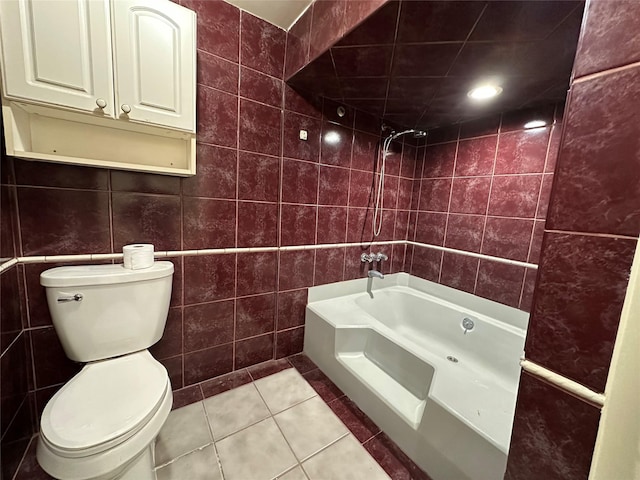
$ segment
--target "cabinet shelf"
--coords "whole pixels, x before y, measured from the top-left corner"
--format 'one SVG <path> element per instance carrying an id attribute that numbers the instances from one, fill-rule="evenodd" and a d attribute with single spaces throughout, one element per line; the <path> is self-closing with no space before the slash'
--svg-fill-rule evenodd
<path id="1" fill-rule="evenodd" d="M 4 101 L 2 107 L 7 155 L 29 160 L 33 160 L 147 172 L 180 176 L 190 176 L 195 174 L 196 154 L 195 135 L 158 127 L 130 123 L 52 108 L 14 102 Z"/>

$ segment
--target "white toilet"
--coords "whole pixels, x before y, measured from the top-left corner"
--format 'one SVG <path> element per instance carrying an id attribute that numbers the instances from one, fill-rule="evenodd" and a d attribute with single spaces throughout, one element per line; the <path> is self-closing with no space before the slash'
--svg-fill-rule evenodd
<path id="1" fill-rule="evenodd" d="M 81 371 L 59 390 L 47 404 L 41 417 L 41 432 L 37 450 L 37 459 L 42 468 L 53 477 L 64 480 L 95 479 L 151 480 L 155 478 L 153 473 L 155 440 L 170 412 L 173 398 L 167 370 L 145 350 L 162 338 L 169 307 L 174 267 L 171 262 L 161 261 L 144 270 L 129 270 L 120 265 L 73 266 L 49 269 L 41 274 L 40 281 L 45 288 L 53 323 L 67 356 L 76 362 L 88 362 Z"/>

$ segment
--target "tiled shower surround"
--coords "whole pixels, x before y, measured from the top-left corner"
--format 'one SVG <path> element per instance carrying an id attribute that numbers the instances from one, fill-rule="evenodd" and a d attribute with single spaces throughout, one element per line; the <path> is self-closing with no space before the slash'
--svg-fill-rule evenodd
<path id="1" fill-rule="evenodd" d="M 339 118 L 333 102 L 307 102 L 283 82 L 286 62 L 287 77 L 327 47 L 382 1 L 344 2 L 318 1 L 288 33 L 220 1 L 182 1 L 198 12 L 198 175 L 188 179 L 2 159 L 1 169 L 1 257 L 118 252 L 126 242 L 152 242 L 160 250 L 319 244 L 370 241 L 372 175 L 379 136 L 379 120 L 354 110 Z M 623 15 L 637 3 L 592 1 L 577 56 L 577 77 L 564 119 L 565 130 L 547 228 L 545 233 L 527 350 L 533 360 L 598 390 L 604 386 L 633 244 L 638 234 L 638 166 L 633 143 L 632 119 L 636 67 L 581 81 L 581 77 L 637 61 L 638 44 L 619 40 L 617 33 L 637 29 L 635 16 Z M 541 109 L 550 126 L 526 132 L 520 128 L 525 119 L 509 114 L 429 133 L 429 145 L 395 145 L 388 166 L 385 219 L 381 240 L 414 240 L 536 264 L 560 131 L 561 109 Z M 171 309 L 163 340 L 151 350 L 169 370 L 175 390 L 268 359 L 286 357 L 301 350 L 307 287 L 362 276 L 358 247 L 172 258 L 176 271 Z M 48 398 L 80 368 L 65 357 L 51 324 L 38 274 L 53 264 L 15 266 L 1 274 L 2 475 L 11 478 Z M 525 374 L 522 380 L 507 478 L 529 480 L 541 470 L 550 478 L 586 478 L 599 416 L 599 410 Z M 374 247 L 391 255 L 384 272 L 406 271 L 524 309 L 530 304 L 536 274 L 531 270 L 415 247 Z M 611 107 L 588 96 L 606 90 Z M 593 328 L 577 329 L 585 318 L 593 319 Z M 598 137 L 596 153 L 584 149 L 593 143 L 591 135 Z M 299 141 L 299 129 L 307 129 L 309 141 Z M 567 352 L 575 352 L 585 361 L 571 362 Z M 597 133 L 604 118 L 613 128 Z M 599 110 L 596 116 L 583 109 L 594 104 Z M 333 30 L 325 27 L 338 17 L 342 19 Z"/>
<path id="2" fill-rule="evenodd" d="M 537 264 L 558 147 L 562 116 L 561 107 L 551 107 L 506 114 L 430 132 L 427 146 L 419 148 L 412 199 L 412 209 L 408 239 L 418 242 Z M 524 310 L 530 309 L 535 279 L 535 269 L 485 260 L 459 254 L 415 246 L 410 253 L 410 273 L 437 282 Z M 545 128 L 524 129 L 523 125 L 530 120 L 544 120 L 547 124 Z"/>

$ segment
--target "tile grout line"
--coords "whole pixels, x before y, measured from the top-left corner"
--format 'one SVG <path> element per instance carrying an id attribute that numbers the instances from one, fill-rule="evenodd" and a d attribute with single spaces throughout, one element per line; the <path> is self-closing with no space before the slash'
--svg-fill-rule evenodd
<path id="1" fill-rule="evenodd" d="M 621 66 L 613 67 L 584 75 L 573 80 L 572 86 L 578 84 L 610 75 L 635 69 L 640 67 L 640 62 L 635 62 L 629 63 Z"/>
<path id="2" fill-rule="evenodd" d="M 15 202 L 14 208 L 12 209 L 15 216 L 15 222 L 17 238 L 14 238 L 14 243 L 16 240 L 18 244 L 14 247 L 14 251 L 22 255 L 24 254 L 24 248 L 23 244 L 21 219 L 20 210 L 20 204 L 19 200 L 17 180 L 15 172 L 15 161 L 12 159 L 9 165 L 9 172 L 10 178 L 12 178 L 14 183 L 11 187 L 12 194 Z"/>
<path id="3" fill-rule="evenodd" d="M 486 216 L 486 217 L 496 219 L 518 220 L 529 221 L 543 221 L 542 219 L 534 217 L 517 217 L 513 216 L 493 215 L 488 215 L 468 213 L 452 212 L 449 214 L 462 217 L 482 218 Z M 444 215 L 448 214 L 446 211 L 428 210 L 419 210 L 419 212 L 424 213 Z M 553 175 L 551 174 L 545 174 L 548 175 Z"/>
<path id="4" fill-rule="evenodd" d="M 502 130 L 503 115 L 501 113 L 499 123 L 493 162 L 490 180 L 489 190 L 485 210 L 483 228 L 479 254 L 483 250 L 486 231 L 491 201 L 491 195 L 493 190 L 493 186 L 496 168 Z M 473 291 L 473 295 L 477 291 L 480 268 L 481 261 L 478 261 Z"/>
<path id="5" fill-rule="evenodd" d="M 270 413 L 270 417 L 284 440 L 296 461 L 296 465 L 287 470 L 284 471 L 274 477 L 275 478 L 283 474 L 289 470 L 295 468 L 295 466 L 299 466 L 302 468 L 301 463 L 294 451 L 289 441 L 286 437 L 275 417 L 276 414 L 274 414 L 264 398 L 264 397 L 255 383 L 254 379 L 252 383 L 258 394 L 266 407 L 268 412 Z M 310 399 L 318 396 L 316 391 L 316 395 L 297 403 L 278 413 L 279 414 L 305 402 Z M 302 375 L 298 373 L 304 382 L 305 381 L 308 384 Z M 268 377 L 261 377 L 266 379 Z"/>
<path id="6" fill-rule="evenodd" d="M 393 41 L 393 46 L 391 51 L 391 55 L 389 61 L 389 65 L 393 65 L 394 57 L 395 57 L 396 45 L 402 11 L 402 2 L 399 2 L 398 6 L 398 10 L 396 15 Z M 381 117 L 383 117 L 386 113 L 389 94 L 391 83 L 391 76 L 389 76 L 386 87 L 385 91 L 385 95 L 382 113 Z"/>
<path id="7" fill-rule="evenodd" d="M 20 333 L 15 336 L 14 338 L 8 345 L 4 346 L 4 347 L 0 355 L 0 358 L 4 357 L 9 351 L 12 347 L 14 345 L 19 341 L 20 335 L 24 332 L 24 328 Z"/>
<path id="8" fill-rule="evenodd" d="M 522 282 L 518 302 L 518 308 L 521 309 L 523 300 L 526 282 L 527 274 L 527 270 L 525 267 L 522 278 Z"/>
<path id="9" fill-rule="evenodd" d="M 325 113 L 325 100 L 323 97 L 321 107 L 320 130 L 319 134 L 320 134 L 317 158 L 317 163 L 318 181 L 316 187 L 316 192 L 315 201 L 312 205 L 315 209 L 315 218 L 314 241 L 317 245 L 318 231 L 318 222 L 319 218 L 318 209 L 321 179 L 322 169 L 322 143 L 326 120 Z M 317 252 L 314 252 L 313 269 L 313 278 L 312 276 L 313 285 L 316 285 Z"/>
<path id="10" fill-rule="evenodd" d="M 301 467 L 306 476 L 306 472 L 302 464 L 331 446 L 343 438 L 352 434 L 348 427 L 342 421 L 329 406 L 328 404 L 311 385 L 298 370 L 292 367 L 298 374 L 306 384 L 316 392 L 316 394 L 308 398 L 290 406 L 283 410 L 274 414 L 268 405 L 257 386 L 256 389 L 271 415 L 273 420 L 285 441 L 294 454 L 294 459 L 296 457 L 297 465 Z M 300 405 L 315 398 L 319 398 L 322 403 L 328 408 L 331 413 L 345 428 L 346 432 L 336 439 L 314 452 L 300 460 L 298 458 L 281 428 L 275 417 Z M 296 467 L 291 467 L 291 468 L 273 478 L 275 478 L 291 470 Z"/>
<path id="11" fill-rule="evenodd" d="M 544 175 L 546 171 L 547 165 L 549 158 L 551 148 L 552 136 L 553 129 L 554 125 L 552 127 L 549 131 L 549 138 L 547 142 L 547 147 L 545 157 L 545 161 L 543 167 L 543 174 L 540 180 L 540 185 L 538 190 L 538 194 L 537 198 L 535 211 L 534 215 L 536 220 L 538 218 L 538 214 L 542 198 L 542 193 L 545 180 Z M 530 259 L 533 245 L 533 240 L 535 232 L 535 221 L 533 227 L 530 239 L 529 248 L 527 254 L 527 261 L 531 260 Z M 547 209 L 550 205 L 550 197 L 547 200 Z M 546 214 L 543 220 L 546 225 Z M 555 108 L 554 110 L 554 121 L 555 119 Z"/>
<path id="12" fill-rule="evenodd" d="M 238 247 L 239 233 L 239 191 L 240 151 L 241 113 L 241 105 L 242 103 L 240 93 L 241 86 L 243 57 L 242 53 L 243 27 L 242 29 L 244 12 L 240 9 L 240 18 L 238 28 L 238 84 L 237 86 L 238 92 L 236 100 L 237 104 L 237 118 L 236 141 L 236 160 L 235 193 L 235 219 L 234 246 Z M 238 280 L 238 257 L 236 253 L 234 265 L 233 312 L 233 331 L 232 333 L 233 339 L 231 355 L 231 370 L 236 371 L 237 317 L 237 302 Z"/>
<path id="13" fill-rule="evenodd" d="M 445 220 L 445 225 L 442 242 L 442 246 L 445 246 L 448 229 L 448 225 L 451 213 L 451 207 L 453 195 L 454 183 L 454 178 L 457 165 L 460 142 L 460 134 L 462 128 L 458 127 L 458 131 L 455 150 L 453 168 L 450 188 L 449 189 L 449 196 L 446 215 Z M 443 251 L 440 260 L 440 264 L 438 274 L 438 283 L 441 283 L 443 266 L 444 266 L 444 258 L 445 256 Z M 425 147 L 425 160 L 426 158 L 426 149 Z M 422 189 L 422 183 L 421 185 L 421 191 Z M 475 284 L 474 286 L 474 292 L 475 290 Z"/>
<path id="14" fill-rule="evenodd" d="M 418 218 L 418 213 L 421 196 L 422 186 L 422 177 L 424 173 L 426 158 L 427 146 L 425 145 L 423 149 L 422 156 L 420 175 L 417 181 L 418 183 L 418 189 L 416 203 L 415 202 L 416 208 L 411 210 L 409 214 L 409 225 L 407 231 L 407 240 L 409 240 L 409 233 L 411 230 L 411 211 L 415 211 L 415 217 L 413 220 L 413 235 L 411 241 L 416 241 Z M 414 179 L 412 184 L 411 207 L 413 204 L 413 198 L 415 187 L 416 177 L 418 168 L 417 163 L 414 169 Z M 415 260 L 415 247 L 412 245 L 411 258 L 409 266 L 409 271 L 413 270 L 413 264 Z M 440 270 L 440 265 L 438 272 L 438 278 Z M 405 270 L 406 268 L 406 259 L 405 261 Z M 416 163 L 417 161 L 417 153 L 416 155 Z"/>
<path id="15" fill-rule="evenodd" d="M 357 443 L 364 448 L 364 444 L 377 436 L 380 432 L 373 435 L 364 442 L 360 442 L 349 428 L 335 412 L 331 408 L 328 403 L 320 396 L 302 374 L 294 366 L 290 367 L 300 376 L 300 378 L 316 393 L 310 397 L 295 403 L 280 411 L 274 413 L 267 403 L 262 393 L 256 384 L 257 381 L 282 372 L 275 373 L 251 382 L 269 414 L 269 416 L 260 419 L 233 432 L 218 440 L 214 439 L 214 444 L 252 427 L 270 418 L 272 419 L 286 443 L 296 459 L 296 465 L 290 467 L 273 477 L 275 479 L 293 470 L 298 466 L 306 473 L 304 469 L 303 463 L 314 457 L 327 449 L 346 437 L 353 436 Z M 337 419 L 346 431 L 337 438 L 310 454 L 301 459 L 298 458 L 285 434 L 282 430 L 275 417 L 315 398 L 317 398 L 328 408 L 331 415 Z M 212 438 L 213 434 L 207 409 L 203 406 L 206 399 L 201 401 L 208 422 Z M 217 395 L 221 395 L 242 387 L 240 386 Z M 365 449 L 366 453 L 370 456 L 372 455 Z M 379 462 L 372 457 L 377 464 Z M 282 371 L 291 370 L 289 368 Z M 317 370 L 317 368 L 309 371 Z"/>
<path id="16" fill-rule="evenodd" d="M 110 249 L 111 253 L 114 253 L 115 243 L 114 212 L 113 211 L 113 192 L 112 187 L 111 176 L 112 170 L 109 170 L 107 177 L 108 210 L 109 222 L 109 231 Z"/>
<path id="17" fill-rule="evenodd" d="M 547 172 L 547 167 L 549 166 L 549 162 L 551 151 L 552 141 L 554 134 L 555 129 L 563 122 L 557 122 L 556 116 L 558 112 L 558 105 L 556 104 L 554 108 L 552 125 L 550 125 L 549 132 L 549 136 L 545 158 L 545 161 L 543 167 L 543 173 L 550 173 L 554 175 L 555 171 Z M 560 152 L 556 152 L 556 158 L 558 153 Z M 557 163 L 557 157 L 556 160 Z"/>
<path id="18" fill-rule="evenodd" d="M 286 96 L 287 86 L 284 80 L 285 76 L 286 64 L 287 57 L 289 32 L 285 32 L 283 59 L 281 74 L 279 81 L 282 88 L 280 103 L 281 103 L 280 128 L 280 143 L 278 163 L 277 196 L 278 201 L 277 208 L 276 239 L 276 245 L 280 248 L 281 244 L 282 225 L 282 194 L 284 167 L 284 140 L 285 124 Z M 282 253 L 278 248 L 276 255 L 275 282 L 275 298 L 273 326 L 273 342 L 271 354 L 271 358 L 275 359 L 277 355 L 278 339 L 278 329 L 280 317 L 279 311 L 280 307 L 280 300 L 279 296 L 280 288 L 280 273 Z"/>
<path id="19" fill-rule="evenodd" d="M 348 178 L 347 189 L 347 204 L 345 208 L 346 210 L 345 229 L 343 237 L 344 242 L 346 243 L 348 239 L 349 229 L 349 207 L 351 200 L 351 184 L 353 169 L 351 168 L 353 165 L 353 154 L 355 146 L 356 139 L 355 128 L 356 119 L 358 110 L 354 110 L 354 116 L 353 125 L 354 127 L 351 131 L 351 139 L 350 160 L 349 165 L 350 165 Z M 343 262 L 342 269 L 342 278 L 344 282 L 347 270 L 346 259 L 346 248 L 345 251 L 345 258 Z"/>
<path id="20" fill-rule="evenodd" d="M 15 471 L 15 472 L 11 478 L 13 479 L 11 480 L 17 480 L 18 475 L 20 471 L 21 467 L 25 460 L 28 452 L 32 444 L 39 435 L 38 433 L 32 435 L 22 455 Z"/>
<path id="21" fill-rule="evenodd" d="M 216 440 L 215 437 L 209 416 L 208 411 L 204 403 L 205 399 L 199 401 L 201 402 L 205 417 L 207 421 L 207 426 L 209 430 L 216 458 L 217 463 L 221 474 L 222 480 L 225 478 L 224 471 L 220 458 L 216 444 Z M 202 391 L 201 386 L 200 389 Z"/>
<path id="22" fill-rule="evenodd" d="M 381 429 L 381 431 L 375 434 L 364 442 L 362 444 L 363 446 L 371 441 L 375 438 L 383 434 L 384 433 Z"/>
<path id="23" fill-rule="evenodd" d="M 301 466 L 305 462 L 316 456 L 335 444 L 344 438 L 348 436 L 353 435 L 346 425 L 340 419 L 333 411 L 330 412 L 334 415 L 345 427 L 347 431 L 341 435 L 336 439 L 327 444 L 311 454 L 310 454 L 300 461 Z"/>
<path id="24" fill-rule="evenodd" d="M 28 392 L 18 406 L 15 412 L 8 422 L 4 433 L 2 437 L 0 437 L 0 441 L 4 440 L 13 424 L 18 417 L 23 406 L 25 406 L 25 402 L 27 404 L 26 406 L 30 411 L 30 405 L 28 405 L 29 401 L 29 397 Z"/>
<path id="25" fill-rule="evenodd" d="M 185 302 L 185 290 L 184 286 L 185 272 L 185 260 L 184 258 L 180 260 L 181 288 L 180 296 L 181 306 L 180 304 L 181 312 L 181 359 L 182 389 L 185 385 L 184 381 L 185 377 L 185 308 L 184 310 Z M 185 217 L 184 212 L 184 208 L 183 181 L 181 179 L 180 181 L 180 245 L 183 250 L 185 245 L 184 238 L 184 221 Z"/>
<path id="26" fill-rule="evenodd" d="M 185 457 L 195 452 L 201 451 L 210 446 L 214 446 L 214 442 L 212 441 L 200 446 L 181 454 L 174 458 L 166 462 L 159 465 L 154 465 L 153 469 L 156 473 L 156 471 L 168 466 Z M 193 405 L 195 404 L 190 404 Z M 217 452 L 216 455 L 217 457 Z"/>
<path id="27" fill-rule="evenodd" d="M 545 227 L 545 232 L 558 234 L 575 235 L 603 238 L 607 238 L 619 240 L 629 240 L 638 241 L 638 236 L 622 235 L 616 234 L 598 233 L 590 232 L 574 231 L 551 229 L 546 229 Z"/>
<path id="28" fill-rule="evenodd" d="M 384 470 L 380 462 L 367 450 L 366 445 L 384 433 L 381 430 L 373 434 L 364 441 L 360 441 L 335 411 L 329 405 L 338 399 L 327 402 L 317 393 L 308 398 L 294 404 L 275 414 L 272 413 L 260 391 L 255 384 L 258 381 L 252 379 L 250 383 L 253 383 L 259 395 L 269 414 L 269 416 L 259 420 L 228 435 L 221 440 L 228 438 L 237 433 L 247 429 L 269 418 L 273 418 L 275 423 L 289 448 L 292 450 L 290 445 L 275 418 L 279 414 L 291 409 L 316 397 L 331 410 L 331 415 L 337 419 L 345 427 L 347 431 L 339 437 L 306 457 L 302 460 L 297 460 L 297 456 L 293 455 L 296 460 L 296 464 L 292 466 L 275 476 L 274 479 L 286 474 L 294 470 L 299 466 L 306 475 L 306 471 L 302 463 L 309 460 L 344 438 L 350 436 L 364 449 L 364 453 L 374 462 Z M 179 456 L 164 464 L 158 466 L 153 470 L 156 470 L 174 462 L 176 460 L 196 451 L 202 450 L 212 444 L 208 442 L 207 444 Z M 314 390 L 301 372 L 295 367 L 291 366 L 290 368 L 286 368 L 285 371 L 293 368 L 296 373 Z M 209 421 L 208 411 L 204 405 L 206 399 L 193 403 L 202 403 L 202 407 L 211 428 L 211 424 Z M 215 395 L 220 395 L 246 385 L 238 386 Z M 259 380 L 282 372 L 282 370 L 260 378 Z M 310 370 L 306 373 L 320 369 L 317 367 Z M 286 359 L 292 365 L 290 361 L 291 356 Z M 212 443 L 216 444 L 215 438 Z M 210 437 L 213 437 L 212 432 Z"/>

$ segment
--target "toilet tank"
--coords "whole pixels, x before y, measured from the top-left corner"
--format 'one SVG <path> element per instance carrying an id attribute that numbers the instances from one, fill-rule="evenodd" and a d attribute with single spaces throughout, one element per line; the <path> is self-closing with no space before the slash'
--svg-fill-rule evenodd
<path id="1" fill-rule="evenodd" d="M 67 356 L 74 361 L 83 362 L 105 359 L 146 349 L 158 341 L 162 336 L 167 318 L 171 294 L 174 265 L 168 261 L 157 261 L 152 267 L 139 270 L 126 269 L 120 264 L 57 267 L 43 272 L 40 277 L 40 284 L 46 288 L 47 301 L 55 329 Z"/>

